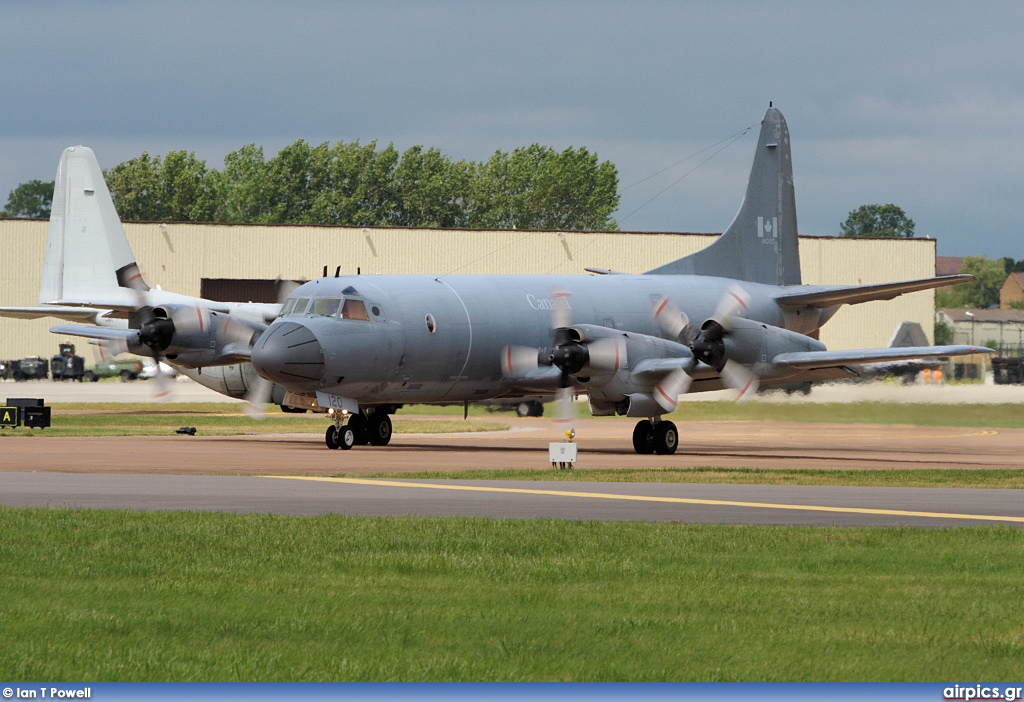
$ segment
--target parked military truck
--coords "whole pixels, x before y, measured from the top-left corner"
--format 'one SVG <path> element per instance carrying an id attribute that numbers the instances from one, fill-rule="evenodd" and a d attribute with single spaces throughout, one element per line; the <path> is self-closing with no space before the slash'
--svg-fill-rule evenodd
<path id="1" fill-rule="evenodd" d="M 75 354 L 75 345 L 67 342 L 59 344 L 59 353 L 50 359 L 50 373 L 52 380 L 57 381 L 63 380 L 82 381 L 85 371 L 83 358 Z"/>
<path id="2" fill-rule="evenodd" d="M 1024 357 L 996 357 L 991 359 L 994 382 L 997 384 L 1020 384 L 1024 383 Z"/>
<path id="3" fill-rule="evenodd" d="M 23 381 L 39 379 L 44 380 L 48 378 L 49 373 L 47 361 L 40 357 L 36 356 L 32 356 L 10 362 L 10 373 L 12 378 L 16 381 Z"/>

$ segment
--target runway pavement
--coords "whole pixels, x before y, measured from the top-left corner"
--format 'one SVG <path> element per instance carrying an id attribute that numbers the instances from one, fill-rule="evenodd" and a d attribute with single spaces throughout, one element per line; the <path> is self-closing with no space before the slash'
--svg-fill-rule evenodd
<path id="1" fill-rule="evenodd" d="M 655 483 L 591 483 L 516 481 L 424 481 L 307 477 L 214 476 L 81 474 L 0 472 L 0 504 L 15 507 L 59 507 L 156 510 L 184 510 L 303 515 L 336 514 L 367 516 L 458 516 L 500 518 L 539 518 L 697 523 L 945 527 L 972 524 L 998 524 L 1024 528 L 1024 504 L 1019 491 L 993 490 L 681 484 Z"/>
<path id="2" fill-rule="evenodd" d="M 1024 502 L 1019 491 L 658 484 L 447 481 L 443 490 L 434 483 L 393 481 L 359 482 L 359 476 L 484 468 L 548 468 L 547 443 L 560 437 L 548 419 L 522 419 L 500 414 L 516 431 L 453 435 L 396 435 L 389 447 L 357 447 L 349 451 L 328 451 L 320 434 L 228 437 L 205 436 L 198 417 L 199 435 L 121 438 L 4 437 L 0 443 L 0 504 L 307 514 L 332 513 L 375 515 L 411 514 L 739 523 L 919 525 L 940 526 L 973 523 L 999 523 L 1019 527 L 1024 521 Z M 621 418 L 594 418 L 577 422 L 580 456 L 576 468 L 731 467 L 847 469 L 980 468 L 1024 468 L 1024 430 L 769 422 L 680 422 L 680 450 L 673 456 L 637 456 L 630 447 L 633 421 Z M 130 402 L 146 396 L 145 384 L 36 384 L 4 384 L 9 396 L 28 396 L 45 391 L 50 401 L 99 400 L 111 393 Z M 178 383 L 177 399 L 209 400 L 219 397 L 192 383 Z M 954 388 L 921 388 L 917 393 L 955 403 L 961 397 Z M 987 387 L 990 396 L 1011 399 L 1001 388 Z M 881 394 L 907 390 L 898 386 L 875 387 Z M 766 401 L 809 401 L 781 396 Z M 347 481 L 331 479 L 343 472 Z"/>
<path id="3" fill-rule="evenodd" d="M 2 438 L 0 470 L 83 472 L 147 472 L 209 474 L 225 473 L 310 475 L 445 472 L 473 469 L 548 468 L 548 443 L 561 439 L 561 431 L 545 418 L 521 419 L 502 414 L 501 421 L 510 423 L 516 431 L 434 435 L 396 434 L 388 447 L 361 446 L 344 452 L 327 450 L 318 423 L 317 434 L 296 435 L 204 436 L 203 416 L 181 418 L 177 423 L 197 426 L 197 436 L 167 436 L 108 438 L 58 438 L 42 435 Z M 1024 468 L 1024 429 L 990 429 L 751 421 L 678 421 L 681 445 L 674 456 L 638 455 L 632 449 L 631 435 L 634 421 L 626 418 L 589 418 L 576 422 L 579 457 L 576 468 L 725 467 L 849 469 L 983 468 Z"/>

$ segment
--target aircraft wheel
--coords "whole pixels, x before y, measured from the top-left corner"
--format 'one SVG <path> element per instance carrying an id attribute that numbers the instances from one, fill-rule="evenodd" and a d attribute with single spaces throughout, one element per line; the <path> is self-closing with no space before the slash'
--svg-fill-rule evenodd
<path id="1" fill-rule="evenodd" d="M 376 446 L 385 446 L 390 442 L 392 434 L 392 422 L 386 413 L 380 412 L 376 412 L 368 417 L 368 439 L 370 444 Z"/>
<path id="2" fill-rule="evenodd" d="M 330 425 L 327 429 L 325 435 L 325 440 L 326 444 L 329 449 L 335 449 L 340 448 L 337 439 L 337 427 Z"/>
<path id="3" fill-rule="evenodd" d="M 649 420 L 641 420 L 635 427 L 633 433 L 633 446 L 637 454 L 650 454 L 654 452 L 654 424 Z"/>
<path id="4" fill-rule="evenodd" d="M 336 432 L 338 448 L 345 450 L 351 449 L 355 444 L 355 432 L 351 427 L 346 425 L 338 428 Z"/>
<path id="5" fill-rule="evenodd" d="M 676 426 L 673 422 L 667 421 L 660 421 L 654 428 L 654 433 L 653 440 L 655 452 L 662 455 L 670 455 L 675 453 L 678 446 L 678 434 Z"/>
<path id="6" fill-rule="evenodd" d="M 369 425 L 365 416 L 361 414 L 353 414 L 346 425 L 352 428 L 354 435 L 354 441 L 355 445 L 366 445 L 369 441 Z"/>

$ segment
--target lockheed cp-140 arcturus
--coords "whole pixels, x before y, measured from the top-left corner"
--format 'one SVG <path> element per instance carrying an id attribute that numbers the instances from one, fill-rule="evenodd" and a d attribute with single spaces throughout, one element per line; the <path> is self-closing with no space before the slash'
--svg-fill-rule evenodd
<path id="1" fill-rule="evenodd" d="M 949 276 L 872 285 L 801 286 L 790 138 L 781 112 L 771 107 L 764 115 L 745 197 L 732 225 L 709 247 L 642 274 L 566 275 L 389 275 L 324 277 L 301 285 L 287 298 L 277 319 L 255 339 L 250 358 L 260 375 L 287 389 L 286 403 L 330 410 L 334 422 L 325 432 L 328 447 L 346 449 L 358 444 L 386 445 L 392 436 L 389 415 L 406 403 L 469 403 L 500 398 L 558 394 L 563 404 L 573 395 L 586 394 L 593 415 L 637 417 L 632 442 L 637 453 L 674 453 L 679 440 L 675 424 L 661 417 L 675 410 L 680 393 L 732 388 L 742 397 L 762 385 L 855 377 L 855 364 L 989 352 L 982 347 L 950 346 L 829 351 L 815 336 L 841 305 L 888 299 L 902 294 L 962 282 L 970 276 Z"/>

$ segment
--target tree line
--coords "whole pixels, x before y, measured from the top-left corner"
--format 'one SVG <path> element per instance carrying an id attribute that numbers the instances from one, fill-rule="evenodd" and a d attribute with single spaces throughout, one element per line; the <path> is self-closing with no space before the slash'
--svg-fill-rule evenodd
<path id="1" fill-rule="evenodd" d="M 586 230 L 618 229 L 612 215 L 619 203 L 617 168 L 609 161 L 601 161 L 585 147 L 557 150 L 537 144 L 507 152 L 498 151 L 485 161 L 452 160 L 437 149 L 414 146 L 400 154 L 392 144 L 380 149 L 376 143 L 342 142 L 313 145 L 299 139 L 269 158 L 253 143 L 226 155 L 223 169 L 210 168 L 192 152 L 170 151 L 162 157 L 145 153 L 103 172 L 118 212 L 123 220 L 237 223 L 466 228 Z M 31 180 L 11 192 L 3 217 L 48 217 L 54 184 Z"/>

